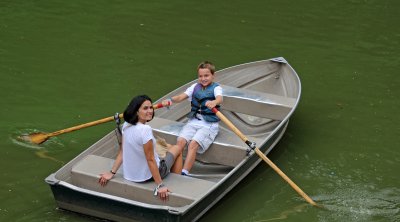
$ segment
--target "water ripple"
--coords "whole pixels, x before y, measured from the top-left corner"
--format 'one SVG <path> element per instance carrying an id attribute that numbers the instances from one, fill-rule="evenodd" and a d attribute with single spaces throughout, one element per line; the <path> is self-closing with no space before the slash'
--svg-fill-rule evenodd
<path id="1" fill-rule="evenodd" d="M 338 188 L 331 193 L 320 195 L 315 197 L 318 203 L 322 204 L 328 211 L 326 212 L 322 211 L 318 216 L 320 221 L 369 221 L 373 219 L 378 219 L 388 221 L 400 221 L 400 197 L 399 195 L 400 189 L 393 187 L 375 191 L 368 191 L 363 184 L 355 184 L 351 186 L 343 188 Z"/>

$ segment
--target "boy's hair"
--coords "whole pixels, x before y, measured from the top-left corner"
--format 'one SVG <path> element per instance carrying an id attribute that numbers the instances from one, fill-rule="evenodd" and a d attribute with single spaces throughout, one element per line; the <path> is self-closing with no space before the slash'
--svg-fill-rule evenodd
<path id="1" fill-rule="evenodd" d="M 208 61 L 203 61 L 203 62 L 199 64 L 197 70 L 206 68 L 209 69 L 212 74 L 216 73 L 215 72 L 215 68 L 214 64 Z"/>
<path id="2" fill-rule="evenodd" d="M 125 110 L 123 116 L 124 120 L 129 123 L 135 126 L 138 121 L 138 117 L 137 113 L 139 109 L 144 102 L 148 100 L 149 101 L 152 103 L 152 102 L 151 98 L 146 95 L 140 95 L 133 98 Z M 154 111 L 153 113 L 153 119 L 154 117 Z"/>

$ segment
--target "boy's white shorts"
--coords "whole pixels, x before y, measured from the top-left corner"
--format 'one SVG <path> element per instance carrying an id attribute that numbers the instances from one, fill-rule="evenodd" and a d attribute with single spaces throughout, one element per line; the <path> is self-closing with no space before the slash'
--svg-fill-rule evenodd
<path id="1" fill-rule="evenodd" d="M 219 129 L 218 124 L 213 125 L 208 127 L 204 126 L 197 125 L 191 124 L 189 123 L 184 126 L 181 131 L 178 138 L 182 138 L 186 140 L 186 141 L 188 145 L 191 140 L 194 140 L 199 143 L 200 146 L 196 153 L 203 153 L 207 150 L 214 140 L 218 133 Z"/>

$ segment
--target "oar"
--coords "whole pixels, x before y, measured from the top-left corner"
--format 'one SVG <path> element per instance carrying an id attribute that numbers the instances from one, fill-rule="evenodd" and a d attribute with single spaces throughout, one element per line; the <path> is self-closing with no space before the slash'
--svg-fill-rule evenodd
<path id="1" fill-rule="evenodd" d="M 19 139 L 33 143 L 38 144 L 40 144 L 46 141 L 51 137 L 70 132 L 89 127 L 97 125 L 111 121 L 113 121 L 115 117 L 111 116 L 112 117 L 109 117 L 83 124 L 64 129 L 50 133 L 48 133 L 38 132 L 27 135 L 23 135 L 19 136 Z M 160 102 L 159 104 L 154 104 L 152 108 L 156 109 L 164 107 Z M 119 114 L 118 118 L 123 118 L 123 114 Z"/>
<path id="2" fill-rule="evenodd" d="M 238 128 L 234 126 L 232 122 L 227 119 L 222 113 L 215 108 L 213 108 L 212 111 L 237 135 L 252 149 L 257 153 L 260 158 L 261 158 L 272 168 L 296 191 L 309 203 L 314 206 L 320 207 L 304 192 L 285 174 L 269 159 L 268 159 L 262 151 L 257 147 L 256 146 L 254 142 L 250 142 L 246 137 Z"/>

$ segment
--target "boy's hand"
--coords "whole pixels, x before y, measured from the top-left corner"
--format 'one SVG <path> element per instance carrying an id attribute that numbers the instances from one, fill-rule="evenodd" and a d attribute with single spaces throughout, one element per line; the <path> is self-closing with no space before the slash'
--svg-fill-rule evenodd
<path id="1" fill-rule="evenodd" d="M 165 107 L 171 106 L 172 104 L 172 103 L 171 99 L 167 99 L 162 101 L 162 105 Z"/>
<path id="2" fill-rule="evenodd" d="M 205 105 L 210 109 L 214 108 L 217 104 L 215 100 L 211 100 L 213 101 L 207 101 Z"/>

